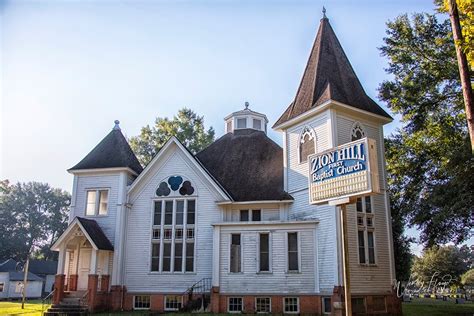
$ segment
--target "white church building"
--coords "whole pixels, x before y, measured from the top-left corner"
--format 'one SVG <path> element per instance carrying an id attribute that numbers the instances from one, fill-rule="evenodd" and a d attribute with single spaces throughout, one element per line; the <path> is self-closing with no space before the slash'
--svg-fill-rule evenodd
<path id="1" fill-rule="evenodd" d="M 309 204 L 308 156 L 364 137 L 376 140 L 381 193 L 359 198 L 347 207 L 350 277 L 353 312 L 358 315 L 401 315 L 400 303 L 392 289 L 395 276 L 391 222 L 384 157 L 383 126 L 392 121 L 391 117 L 365 93 L 328 20 L 325 16 L 321 22 L 304 74 L 294 100 L 272 126 L 283 137 L 282 148 L 267 136 L 268 117 L 247 107 L 225 117 L 225 134 L 197 154 L 193 154 L 174 136 L 163 146 L 149 164 L 142 167 L 124 137 L 117 121 L 111 132 L 82 160 L 68 171 L 74 176 L 69 226 L 52 247 L 59 252 L 58 273 L 56 277 L 54 299 L 56 305 L 75 299 L 90 310 L 208 311 L 218 313 L 285 313 L 342 315 L 344 298 L 341 220 L 337 206 Z"/>

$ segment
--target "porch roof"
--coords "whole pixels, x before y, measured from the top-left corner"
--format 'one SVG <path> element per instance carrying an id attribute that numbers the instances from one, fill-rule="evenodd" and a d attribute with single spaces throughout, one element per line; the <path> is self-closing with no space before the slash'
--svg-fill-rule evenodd
<path id="1" fill-rule="evenodd" d="M 80 217 L 76 217 L 71 223 L 66 230 L 56 241 L 51 248 L 55 251 L 59 251 L 60 244 L 64 242 L 69 234 L 72 232 L 74 227 L 78 226 L 84 234 L 87 239 L 91 243 L 92 247 L 98 250 L 102 250 L 113 251 L 114 249 L 112 244 L 104 233 L 101 228 L 95 220 Z"/>

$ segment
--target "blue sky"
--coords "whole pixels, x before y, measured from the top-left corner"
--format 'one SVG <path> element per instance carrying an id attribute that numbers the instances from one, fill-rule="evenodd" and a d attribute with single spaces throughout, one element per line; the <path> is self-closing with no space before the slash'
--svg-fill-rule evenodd
<path id="1" fill-rule="evenodd" d="M 0 178 L 15 181 L 41 181 L 71 191 L 73 177 L 65 171 L 85 156 L 112 128 L 114 119 L 119 119 L 124 133 L 128 136 L 137 135 L 142 126 L 153 123 L 155 116 L 171 116 L 186 105 L 205 117 L 206 126 L 214 126 L 218 137 L 224 133 L 223 117 L 243 107 L 244 101 L 249 101 L 252 109 L 265 113 L 272 125 L 294 97 L 318 27 L 324 5 L 331 23 L 367 93 L 376 100 L 378 86 L 387 76 L 384 71 L 386 62 L 377 49 L 382 45 L 387 21 L 403 13 L 432 12 L 432 1 L 397 0 L 393 1 L 93 1 L 66 1 L 0 1 L 1 79 Z M 281 135 L 272 131 L 269 136 L 281 144 Z M 392 131 L 396 124 L 386 126 L 386 133 Z"/>

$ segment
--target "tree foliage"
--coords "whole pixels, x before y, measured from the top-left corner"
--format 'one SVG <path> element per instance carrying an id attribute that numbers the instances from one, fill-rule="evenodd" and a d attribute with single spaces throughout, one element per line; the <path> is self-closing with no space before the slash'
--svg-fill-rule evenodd
<path id="1" fill-rule="evenodd" d="M 388 23 L 387 35 L 380 50 L 389 60 L 387 71 L 393 79 L 384 81 L 379 88 L 379 98 L 386 102 L 389 108 L 400 117 L 402 125 L 387 141 L 387 170 L 389 175 L 388 182 L 394 212 L 405 218 L 408 225 L 414 225 L 419 228 L 422 242 L 429 246 L 452 241 L 457 244 L 469 239 L 473 234 L 474 176 L 474 160 L 471 155 L 454 44 L 451 37 L 449 21 L 439 22 L 433 14 L 415 14 L 411 17 L 403 15 Z"/>
<path id="2" fill-rule="evenodd" d="M 172 136 L 177 137 L 191 152 L 196 153 L 206 147 L 213 142 L 215 132 L 211 126 L 206 132 L 204 125 L 204 118 L 198 115 L 189 109 L 184 108 L 179 110 L 177 115 L 171 120 L 167 118 L 163 118 L 157 117 L 154 126 L 151 127 L 148 125 L 142 128 L 140 135 L 130 138 L 130 145 L 142 165 L 146 165 L 151 161 L 154 156 L 167 141 Z"/>
<path id="3" fill-rule="evenodd" d="M 427 248 L 423 253 L 422 257 L 416 258 L 414 261 L 412 269 L 412 274 L 417 281 L 427 284 L 434 278 L 447 280 L 451 279 L 450 285 L 459 285 L 461 282 L 461 276 L 469 269 L 464 259 L 465 256 L 459 248 L 455 246 L 434 246 L 431 248 Z M 447 279 L 446 276 L 450 276 Z"/>
<path id="4" fill-rule="evenodd" d="M 70 201 L 70 194 L 59 189 L 55 189 L 44 183 L 33 182 L 25 183 L 19 183 L 11 185 L 8 180 L 0 181 L 0 258 L 6 258 L 25 259 L 27 255 L 33 253 L 46 259 L 52 259 L 55 255 L 50 251 L 50 247 L 57 237 L 64 231 L 67 226 L 67 217 Z"/>
<path id="5" fill-rule="evenodd" d="M 474 70 L 474 1 L 470 0 L 456 0 L 456 4 L 458 9 L 460 20 L 462 35 L 463 36 L 462 41 L 456 44 L 461 45 L 463 51 L 466 55 L 471 70 Z M 449 12 L 449 0 L 436 0 L 438 7 L 441 12 Z"/>
<path id="6" fill-rule="evenodd" d="M 467 286 L 474 286 L 474 268 L 473 268 L 464 273 L 461 277 L 461 281 L 462 285 Z"/>

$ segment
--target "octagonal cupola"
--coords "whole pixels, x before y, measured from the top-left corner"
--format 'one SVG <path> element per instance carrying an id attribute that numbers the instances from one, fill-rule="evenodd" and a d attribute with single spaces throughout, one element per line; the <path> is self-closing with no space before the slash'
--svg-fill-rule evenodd
<path id="1" fill-rule="evenodd" d="M 232 113 L 224 118 L 225 122 L 225 133 L 233 132 L 240 129 L 252 129 L 262 131 L 266 134 L 267 130 L 267 126 L 268 120 L 264 114 L 253 111 L 249 109 L 249 102 L 245 102 L 245 109 Z"/>

